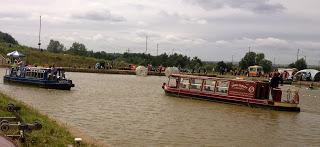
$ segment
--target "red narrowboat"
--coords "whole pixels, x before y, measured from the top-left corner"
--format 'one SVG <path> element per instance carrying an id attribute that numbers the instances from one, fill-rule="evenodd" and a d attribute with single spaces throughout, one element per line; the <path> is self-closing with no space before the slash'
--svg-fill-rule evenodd
<path id="1" fill-rule="evenodd" d="M 167 95 L 171 95 L 181 97 L 189 97 L 199 99 L 206 99 L 204 100 L 223 102 L 241 104 L 252 107 L 259 107 L 270 108 L 275 110 L 288 111 L 300 111 L 299 104 L 299 95 L 298 91 L 294 91 L 289 89 L 283 92 L 281 89 L 277 89 L 271 88 L 269 82 L 255 81 L 251 81 L 240 79 L 226 79 L 210 77 L 198 76 L 175 74 L 170 75 L 167 83 L 163 83 L 162 87 Z M 273 94 L 270 97 L 270 92 Z"/>

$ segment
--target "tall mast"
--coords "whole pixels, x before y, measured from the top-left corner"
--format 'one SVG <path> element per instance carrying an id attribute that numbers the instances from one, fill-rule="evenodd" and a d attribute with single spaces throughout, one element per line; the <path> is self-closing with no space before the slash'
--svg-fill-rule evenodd
<path id="1" fill-rule="evenodd" d="M 233 65 L 233 59 L 234 55 L 232 55 L 232 60 L 231 64 Z"/>
<path id="2" fill-rule="evenodd" d="M 147 53 L 148 45 L 147 47 L 148 43 L 147 45 L 148 37 L 147 35 L 146 38 L 146 49 L 145 53 L 147 54 Z"/>
<path id="3" fill-rule="evenodd" d="M 40 16 L 40 21 L 39 34 L 39 43 L 38 41 L 39 51 L 41 48 L 41 14 Z"/>
<path id="4" fill-rule="evenodd" d="M 295 61 L 298 61 L 299 55 L 300 48 L 299 50 L 298 48 L 297 55 L 297 60 Z"/>
<path id="5" fill-rule="evenodd" d="M 159 45 L 157 43 L 157 57 L 158 55 L 158 47 Z"/>

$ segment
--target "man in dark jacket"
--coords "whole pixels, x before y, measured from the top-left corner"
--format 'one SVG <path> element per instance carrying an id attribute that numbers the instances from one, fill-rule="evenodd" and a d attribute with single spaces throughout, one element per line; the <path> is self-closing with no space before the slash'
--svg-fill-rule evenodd
<path id="1" fill-rule="evenodd" d="M 279 86 L 280 81 L 282 86 L 283 82 L 283 79 L 278 75 L 280 75 L 277 71 L 272 78 L 271 81 L 270 86 L 273 88 L 278 88 Z"/>
<path id="2" fill-rule="evenodd" d="M 275 88 L 276 90 L 279 86 L 280 81 L 282 86 L 283 82 L 283 80 L 279 75 L 281 74 L 277 72 L 275 72 L 273 76 L 270 83 L 271 91 L 272 98 L 274 101 L 276 96 L 275 93 L 276 95 Z"/>

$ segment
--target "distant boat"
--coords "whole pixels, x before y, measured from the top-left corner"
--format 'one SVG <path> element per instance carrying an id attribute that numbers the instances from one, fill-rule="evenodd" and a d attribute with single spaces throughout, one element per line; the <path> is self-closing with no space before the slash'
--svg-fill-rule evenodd
<path id="1" fill-rule="evenodd" d="M 249 81 L 241 79 L 223 79 L 210 77 L 200 76 L 196 76 L 176 74 L 169 75 L 168 83 L 164 83 L 162 87 L 167 95 L 171 95 L 181 97 L 188 97 L 207 100 L 212 101 L 217 101 L 231 103 L 241 104 L 252 107 L 259 107 L 270 108 L 275 110 L 290 111 L 300 111 L 299 104 L 299 96 L 298 91 L 288 90 L 282 95 L 281 89 L 273 89 L 275 93 L 271 100 L 269 99 L 270 87 L 269 83 L 265 82 Z"/>
<path id="2" fill-rule="evenodd" d="M 72 80 L 66 79 L 64 69 L 60 68 L 51 68 L 31 67 L 14 68 L 8 69 L 6 70 L 6 74 L 4 77 L 4 82 L 9 83 L 18 83 L 32 85 L 38 86 L 44 88 L 54 89 L 69 90 L 76 85 L 72 84 Z"/>

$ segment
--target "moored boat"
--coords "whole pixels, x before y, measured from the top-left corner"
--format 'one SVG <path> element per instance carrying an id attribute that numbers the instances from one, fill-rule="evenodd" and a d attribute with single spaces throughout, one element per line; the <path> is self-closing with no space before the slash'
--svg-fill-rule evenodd
<path id="1" fill-rule="evenodd" d="M 170 75 L 167 83 L 163 83 L 162 87 L 167 95 L 172 95 L 180 97 L 188 97 L 208 100 L 240 104 L 253 107 L 259 107 L 270 108 L 275 110 L 290 111 L 300 111 L 299 104 L 299 95 L 298 91 L 290 90 L 291 89 L 286 90 L 286 97 L 282 97 L 282 90 L 277 88 L 273 90 L 268 82 L 251 81 L 240 79 L 225 79 L 210 77 L 199 76 L 195 76 L 176 74 Z M 269 95 L 270 91 L 272 91 L 272 96 Z"/>
<path id="2" fill-rule="evenodd" d="M 11 83 L 18 83 L 32 85 L 38 86 L 43 88 L 56 89 L 66 90 L 70 90 L 75 85 L 71 82 L 73 81 L 65 78 L 65 72 L 63 68 L 52 68 L 32 67 L 23 67 L 21 68 L 14 68 L 8 69 L 6 70 L 6 74 L 4 77 L 4 82 Z"/>

